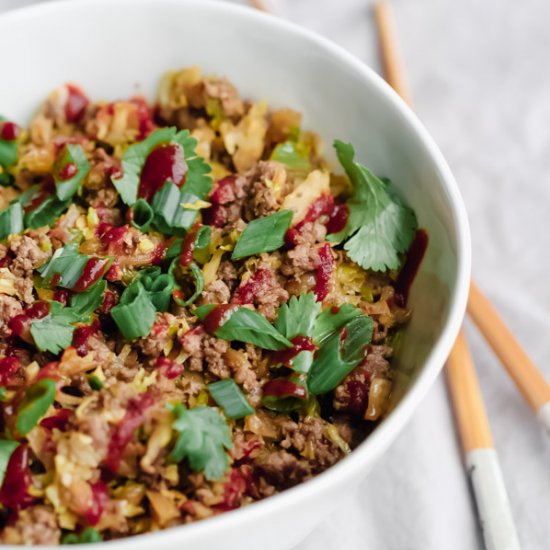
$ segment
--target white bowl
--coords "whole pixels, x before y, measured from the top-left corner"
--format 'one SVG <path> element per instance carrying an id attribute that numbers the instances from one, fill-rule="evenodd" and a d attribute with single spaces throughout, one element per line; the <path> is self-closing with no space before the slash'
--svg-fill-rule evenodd
<path id="1" fill-rule="evenodd" d="M 354 489 L 396 437 L 440 371 L 459 329 L 465 308 L 470 274 L 470 243 L 466 213 L 456 184 L 441 154 L 419 121 L 382 79 L 355 58 L 327 40 L 280 19 L 226 3 L 172 0 L 84 0 L 40 5 L 0 16 L 0 49 L 3 53 L 0 92 L 0 114 L 25 124 L 49 91 L 67 80 L 80 84 L 94 100 L 124 98 L 139 92 L 151 98 L 164 70 L 199 64 L 205 72 L 228 76 L 244 97 L 267 98 L 272 106 L 289 106 L 304 113 L 304 126 L 320 133 L 332 158 L 330 143 L 336 137 L 353 143 L 360 159 L 377 173 L 391 178 L 430 235 L 430 244 L 409 300 L 414 313 L 397 356 L 399 388 L 392 411 L 363 444 L 337 465 L 309 482 L 243 509 L 193 524 L 109 543 L 119 549 L 187 549 L 200 550 L 239 549 L 286 550 L 299 541 L 338 504 L 340 497 Z"/>

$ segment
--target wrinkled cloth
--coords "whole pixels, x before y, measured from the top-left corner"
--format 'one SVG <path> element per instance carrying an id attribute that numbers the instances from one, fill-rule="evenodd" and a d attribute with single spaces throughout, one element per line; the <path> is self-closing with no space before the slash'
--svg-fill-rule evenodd
<path id="1" fill-rule="evenodd" d="M 407 74 L 417 113 L 443 151 L 461 187 L 470 218 L 473 238 L 473 273 L 480 287 L 485 291 L 525 348 L 550 380 L 550 285 L 547 280 L 550 269 L 550 36 L 550 3 L 546 0 L 461 0 L 393 0 Z M 293 550 L 475 550 L 483 548 L 472 505 L 445 385 L 443 374 L 389 450 L 352 497 Z M 550 474 L 550 437 L 542 432 L 522 397 L 476 331 L 468 323 L 467 332 L 476 364 L 517 527 L 524 550 L 550 549 Z M 366 0 L 263 0 L 281 16 L 312 29 L 337 42 L 377 70 L 379 66 L 375 30 L 370 3 Z M 28 4 L 34 0 L 0 0 L 0 11 Z"/>

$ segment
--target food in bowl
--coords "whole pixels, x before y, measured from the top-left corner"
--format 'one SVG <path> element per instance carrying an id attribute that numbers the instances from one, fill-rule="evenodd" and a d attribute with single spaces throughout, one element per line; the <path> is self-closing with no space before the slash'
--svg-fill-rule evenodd
<path id="1" fill-rule="evenodd" d="M 0 229 L 0 393 L 3 415 L 0 456 L 3 544 L 46 544 L 92 542 L 148 532 L 198 520 L 247 505 L 312 478 L 340 460 L 363 440 L 387 408 L 392 386 L 392 343 L 410 313 L 406 306 L 408 290 L 427 244 L 425 233 L 417 229 L 415 213 L 402 203 L 388 183 L 354 160 L 354 147 L 338 140 L 333 144 L 346 176 L 331 172 L 316 134 L 301 130 L 301 114 L 290 109 L 270 110 L 265 102 L 243 101 L 230 82 L 192 68 L 165 74 L 153 109 L 143 98 L 93 104 L 78 86 L 67 83 L 51 93 L 26 131 L 5 118 L 0 123 L 1 200 Z"/>

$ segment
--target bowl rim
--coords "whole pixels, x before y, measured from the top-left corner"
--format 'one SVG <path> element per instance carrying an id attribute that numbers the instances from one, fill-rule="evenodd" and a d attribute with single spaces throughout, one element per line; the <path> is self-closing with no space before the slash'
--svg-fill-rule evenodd
<path id="1" fill-rule="evenodd" d="M 370 454 L 383 453 L 404 427 L 442 369 L 462 323 L 468 297 L 471 265 L 471 246 L 469 225 L 465 206 L 452 172 L 435 142 L 418 118 L 398 95 L 375 71 L 342 47 L 322 36 L 297 24 L 247 6 L 225 1 L 184 0 L 55 0 L 39 4 L 25 6 L 0 14 L 0 27 L 24 20 L 44 16 L 66 9 L 84 10 L 110 7 L 114 4 L 131 4 L 133 8 L 154 2 L 157 8 L 170 5 L 183 9 L 214 11 L 260 24 L 276 32 L 289 33 L 300 39 L 307 41 L 356 71 L 367 85 L 394 109 L 412 131 L 429 156 L 440 179 L 442 191 L 447 195 L 457 247 L 456 286 L 450 297 L 449 311 L 440 337 L 429 353 L 412 385 L 394 409 L 356 449 L 338 463 L 306 482 L 246 507 L 189 524 L 104 542 L 114 547 L 130 544 L 141 549 L 169 542 L 170 538 L 179 537 L 182 543 L 187 537 L 195 540 L 205 534 L 237 527 L 306 500 L 316 493 L 323 493 L 360 471 L 366 457 Z"/>

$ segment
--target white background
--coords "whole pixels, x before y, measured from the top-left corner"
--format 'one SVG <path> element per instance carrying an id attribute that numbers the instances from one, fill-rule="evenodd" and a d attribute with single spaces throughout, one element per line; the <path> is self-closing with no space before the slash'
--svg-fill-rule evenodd
<path id="1" fill-rule="evenodd" d="M 550 380 L 550 2 L 546 0 L 393 0 L 410 86 L 418 114 L 441 147 L 461 187 L 469 213 L 473 238 L 473 275 L 482 289 L 488 294 L 523 345 Z M 294 550 L 466 550 L 482 548 L 442 375 L 396 442 L 352 498 Z M 474 329 L 467 327 L 519 534 L 524 550 L 550 549 L 550 446 L 518 392 Z M 326 35 L 377 69 L 378 57 L 371 7 L 368 0 L 265 0 L 278 14 Z M 0 11 L 26 4 L 33 0 L 0 0 Z"/>

